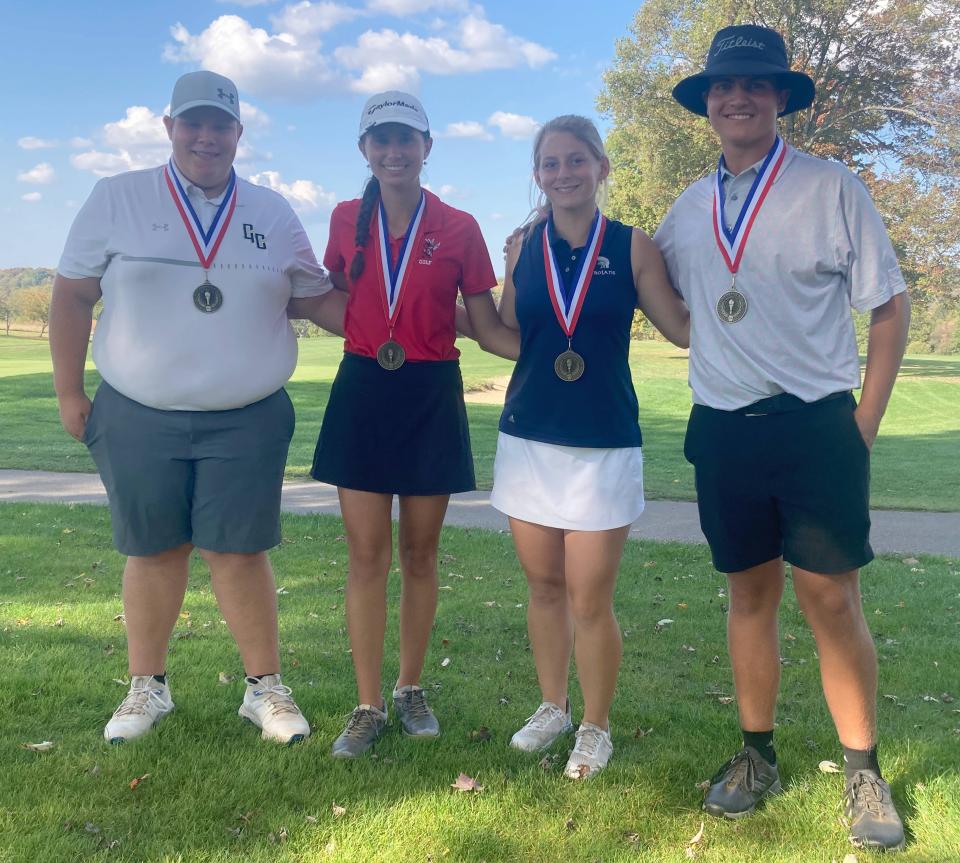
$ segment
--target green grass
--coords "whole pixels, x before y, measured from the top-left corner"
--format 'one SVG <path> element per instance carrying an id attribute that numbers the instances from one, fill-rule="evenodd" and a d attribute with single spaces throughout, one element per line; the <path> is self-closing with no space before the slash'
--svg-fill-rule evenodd
<path id="1" fill-rule="evenodd" d="M 312 739 L 292 749 L 267 744 L 236 716 L 242 684 L 219 684 L 218 675 L 243 673 L 200 564 L 195 566 L 168 665 L 177 710 L 152 735 L 134 744 L 111 748 L 101 739 L 101 726 L 124 692 L 125 636 L 119 615 L 121 558 L 111 550 L 107 512 L 95 507 L 0 505 L 0 748 L 0 860 L 11 863 L 77 861 L 269 861 L 275 863 L 318 861 L 589 863 L 685 861 L 685 844 L 707 820 L 699 859 L 711 863 L 790 863 L 841 860 L 850 850 L 837 817 L 842 778 L 817 771 L 819 760 L 840 758 L 820 691 L 814 643 L 788 591 L 782 614 L 784 667 L 777 740 L 786 793 L 753 817 L 734 824 L 702 817 L 697 787 L 737 745 L 735 711 L 718 697 L 732 692 L 724 638 L 723 582 L 700 547 L 629 542 L 615 599 L 626 649 L 612 721 L 616 754 L 604 775 L 575 785 L 561 776 L 565 746 L 547 766 L 506 746 L 510 735 L 537 705 L 537 688 L 525 630 L 526 587 L 508 535 L 452 529 L 443 532 L 440 605 L 423 681 L 444 727 L 438 742 L 413 742 L 391 729 L 373 757 L 346 764 L 329 758 L 329 745 L 356 699 L 342 609 L 346 553 L 340 521 L 331 517 L 288 517 L 284 544 L 272 554 L 278 580 L 284 676 L 315 729 Z M 956 754 L 960 714 L 940 694 L 960 695 L 960 672 L 955 661 L 960 609 L 960 560 L 883 558 L 864 571 L 865 606 L 880 656 L 881 694 L 879 716 L 882 733 L 881 761 L 912 836 L 903 863 L 960 861 L 960 778 Z M 396 579 L 392 580 L 385 681 L 396 675 Z M 480 794 L 457 794 L 448 787 L 462 770 L 485 786 Z M 27 752 L 20 743 L 53 740 L 50 753 Z M 483 725 L 490 730 L 488 742 L 470 738 Z M 656 633 L 655 622 L 668 616 L 676 623 Z M 134 791 L 128 783 L 146 773 L 150 776 Z"/>
<path id="2" fill-rule="evenodd" d="M 956 456 L 960 449 L 960 360 L 950 358 L 908 357 L 873 452 L 872 504 L 878 508 L 960 511 L 960 485 L 954 480 Z M 5 444 L 0 456 L 0 467 L 68 471 L 92 471 L 95 467 L 84 449 L 61 430 L 51 383 L 46 341 L 0 336 L 0 437 Z M 682 457 L 682 443 L 690 403 L 685 353 L 662 343 L 636 342 L 632 346 L 632 366 L 640 403 L 640 418 L 644 436 L 646 490 L 649 497 L 694 500 L 693 471 Z M 289 452 L 287 478 L 306 478 L 329 391 L 342 351 L 342 341 L 330 337 L 301 340 L 299 365 L 288 388 L 297 410 L 297 429 Z M 469 403 L 468 408 L 478 483 L 483 488 L 490 488 L 500 406 Z M 512 364 L 482 352 L 473 342 L 461 343 L 463 374 L 467 388 L 481 388 L 486 381 L 509 374 Z M 91 367 L 86 376 L 91 395 L 99 378 Z"/>

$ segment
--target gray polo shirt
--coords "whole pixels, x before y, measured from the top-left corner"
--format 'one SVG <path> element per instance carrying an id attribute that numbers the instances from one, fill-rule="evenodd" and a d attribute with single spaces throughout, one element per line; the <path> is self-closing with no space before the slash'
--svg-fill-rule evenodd
<path id="1" fill-rule="evenodd" d="M 716 312 L 716 303 L 729 288 L 732 279 L 715 240 L 712 221 L 714 173 L 692 184 L 676 201 L 653 238 L 663 254 L 671 279 L 691 310 L 691 340 L 689 380 L 695 403 L 730 411 L 786 391 L 808 402 L 860 385 L 860 366 L 850 307 L 863 311 L 875 308 L 907 289 L 886 231 L 863 183 L 844 166 L 812 157 L 788 147 L 784 162 L 756 218 L 740 264 L 736 285 L 750 303 L 745 318 L 734 324 L 725 323 Z M 754 175 L 728 179 L 725 220 L 733 222 Z"/>

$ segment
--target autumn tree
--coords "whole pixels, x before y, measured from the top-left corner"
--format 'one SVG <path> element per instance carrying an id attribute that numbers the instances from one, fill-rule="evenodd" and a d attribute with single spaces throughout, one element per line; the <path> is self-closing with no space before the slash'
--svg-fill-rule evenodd
<path id="1" fill-rule="evenodd" d="M 958 196 L 960 192 L 960 0 L 885 0 L 798 0 L 733 3 L 728 0 L 647 0 L 636 14 L 628 36 L 618 43 L 616 60 L 606 75 L 598 106 L 613 122 L 607 142 L 613 168 L 610 209 L 613 216 L 653 231 L 675 198 L 687 185 L 716 167 L 717 141 L 707 123 L 676 105 L 669 92 L 678 80 L 701 70 L 714 32 L 730 24 L 759 23 L 782 32 L 792 68 L 806 71 L 818 85 L 814 104 L 781 120 L 781 133 L 788 142 L 815 155 L 840 161 L 859 173 L 871 189 L 892 236 L 921 319 L 931 319 L 937 310 L 952 309 L 960 325 L 960 290 Z"/>
<path id="2" fill-rule="evenodd" d="M 20 317 L 26 320 L 39 322 L 41 326 L 40 337 L 44 336 L 49 319 L 50 307 L 52 295 L 52 285 L 47 284 L 34 287 L 21 289 L 15 293 L 13 297 L 17 312 Z"/>

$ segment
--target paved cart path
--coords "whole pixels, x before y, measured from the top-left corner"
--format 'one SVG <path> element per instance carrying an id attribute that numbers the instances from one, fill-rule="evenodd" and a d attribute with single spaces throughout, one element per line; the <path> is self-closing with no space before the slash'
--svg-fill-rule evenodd
<path id="1" fill-rule="evenodd" d="M 960 513 L 875 510 L 872 514 L 872 544 L 877 552 L 907 553 L 911 554 L 924 553 L 960 557 Z M 0 470 L 0 502 L 44 502 L 106 504 L 106 495 L 98 476 L 93 474 Z M 642 516 L 635 522 L 631 530 L 630 538 L 704 543 L 694 502 L 651 500 Z M 494 530 L 508 529 L 507 519 L 489 505 L 489 492 L 477 491 L 452 496 L 445 524 Z M 336 488 L 309 480 L 284 483 L 283 511 L 300 514 L 323 513 L 339 515 Z"/>

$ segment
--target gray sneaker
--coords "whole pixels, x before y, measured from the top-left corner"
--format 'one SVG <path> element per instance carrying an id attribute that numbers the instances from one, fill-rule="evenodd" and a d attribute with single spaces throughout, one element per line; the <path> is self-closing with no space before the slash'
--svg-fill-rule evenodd
<path id="1" fill-rule="evenodd" d="M 510 747 L 528 752 L 541 751 L 548 748 L 561 736 L 573 730 L 569 701 L 567 699 L 566 710 L 551 702 L 543 702 L 520 730 L 511 737 Z"/>
<path id="2" fill-rule="evenodd" d="M 721 767 L 713 778 L 703 804 L 704 810 L 710 814 L 731 819 L 737 819 L 752 813 L 762 798 L 769 794 L 777 794 L 783 791 L 776 765 L 771 765 L 752 747 L 746 746 Z"/>
<path id="3" fill-rule="evenodd" d="M 361 704 L 353 710 L 344 730 L 333 743 L 331 754 L 336 758 L 355 758 L 367 752 L 382 733 L 387 721 L 387 712 L 368 704 Z"/>
<path id="4" fill-rule="evenodd" d="M 393 691 L 393 700 L 395 711 L 405 733 L 410 736 L 422 738 L 433 738 L 439 736 L 440 732 L 439 723 L 426 701 L 424 690 L 416 685 L 406 685 L 397 690 Z"/>
<path id="5" fill-rule="evenodd" d="M 905 841 L 903 824 L 893 803 L 889 785 L 872 770 L 860 770 L 847 780 L 844 797 L 846 817 L 849 821 L 849 837 L 852 844 L 859 848 L 886 850 L 899 850 L 904 847 Z"/>

